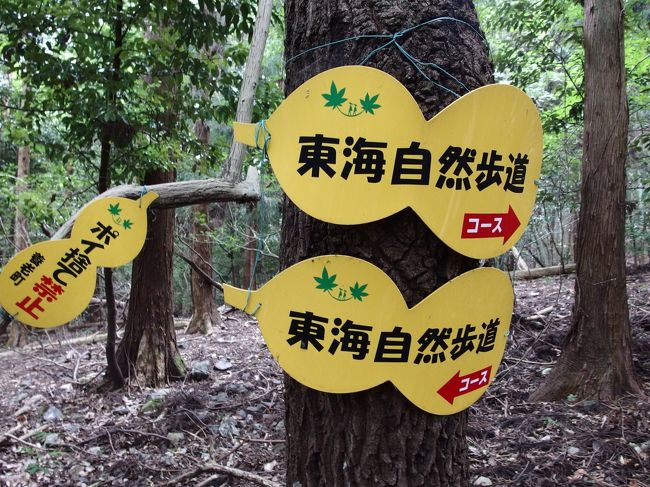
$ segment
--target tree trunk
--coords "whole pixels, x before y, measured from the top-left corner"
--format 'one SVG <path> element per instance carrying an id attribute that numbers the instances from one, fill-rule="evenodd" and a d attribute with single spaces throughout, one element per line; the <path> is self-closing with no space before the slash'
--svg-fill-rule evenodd
<path id="1" fill-rule="evenodd" d="M 213 286 L 200 273 L 193 270 L 191 274 L 191 288 L 193 312 L 192 317 L 186 331 L 188 333 L 201 333 L 207 335 L 211 330 L 213 326 L 219 326 L 221 322 L 215 299 Z M 192 231 L 193 239 L 191 244 L 193 251 L 192 259 L 197 267 L 205 274 L 210 276 L 213 274 L 212 267 L 212 244 L 206 233 L 208 229 L 207 222 L 209 217 L 207 204 L 195 206 L 193 213 Z"/>
<path id="2" fill-rule="evenodd" d="M 236 121 L 247 123 L 251 122 L 256 89 L 260 76 L 264 51 L 269 30 L 273 5 L 273 0 L 259 0 L 255 24 L 251 42 L 249 56 L 247 60 L 241 86 L 236 115 Z M 246 152 L 246 145 L 233 141 L 226 164 L 222 172 L 223 180 L 236 182 L 241 179 L 242 166 Z"/>
<path id="3" fill-rule="evenodd" d="M 249 208 L 249 214 L 251 215 L 250 224 L 246 225 L 245 232 L 244 256 L 242 286 L 243 288 L 256 289 L 257 287 L 255 271 L 255 264 L 257 253 L 257 239 L 254 232 L 257 230 L 256 214 L 259 209 L 251 205 Z"/>
<path id="4" fill-rule="evenodd" d="M 540 388 L 531 396 L 531 400 L 560 400 L 573 393 L 580 398 L 595 397 L 603 399 L 641 390 L 632 367 L 625 269 L 625 164 L 628 122 L 628 110 L 626 97 L 623 40 L 623 6 L 621 0 L 587 0 L 584 5 L 585 61 L 585 88 L 584 131 L 581 200 L 576 248 L 576 280 L 573 322 L 557 364 Z"/>
<path id="5" fill-rule="evenodd" d="M 116 358 L 116 346 L 117 330 L 116 307 L 113 282 L 113 273 L 111 268 L 104 268 L 104 285 L 106 304 L 107 337 L 105 349 L 107 362 L 107 374 L 114 389 L 121 388 L 124 384 L 124 379 Z M 118 102 L 117 97 L 118 95 L 114 87 L 119 83 L 121 72 L 121 56 L 123 44 L 123 21 L 122 17 L 123 1 L 119 0 L 115 6 L 115 19 L 113 25 L 114 46 L 111 70 L 111 82 L 107 90 L 107 106 L 115 109 Z M 111 143 L 107 130 L 102 130 L 100 137 L 101 150 L 100 155 L 100 164 L 98 176 L 98 190 L 100 194 L 108 190 L 111 178 Z"/>
<path id="6" fill-rule="evenodd" d="M 26 179 L 30 173 L 30 150 L 28 146 L 23 146 L 18 148 L 17 169 L 15 191 L 17 196 L 27 189 Z M 30 241 L 28 227 L 28 220 L 17 207 L 16 211 L 14 225 L 14 245 L 16 252 L 20 251 L 26 248 L 30 245 Z M 14 320 L 10 324 L 8 330 L 8 339 L 6 344 L 9 348 L 26 346 L 29 339 L 29 328 L 24 324 Z"/>
<path id="7" fill-rule="evenodd" d="M 176 343 L 172 306 L 173 301 L 172 284 L 172 269 L 174 210 L 155 210 L 155 214 L 149 218 L 146 242 L 142 250 L 133 262 L 130 300 L 124 335 L 117 352 L 117 359 L 124 376 L 132 380 L 135 378 L 140 385 L 155 386 L 167 383 L 171 379 L 176 379 L 184 377 L 186 369 Z M 145 178 L 145 185 L 174 181 L 174 171 L 158 171 L 149 172 Z"/>
<path id="8" fill-rule="evenodd" d="M 213 287 L 202 275 L 212 276 L 212 248 L 210 240 L 206 233 L 209 229 L 208 225 L 209 217 L 207 204 L 202 204 L 194 207 L 192 211 L 192 239 L 191 243 L 192 253 L 192 259 L 195 265 L 201 270 L 202 274 L 193 269 L 191 275 L 192 317 L 185 332 L 190 333 L 200 333 L 205 335 L 209 334 L 213 326 L 221 324 L 221 320 L 216 304 Z M 194 130 L 197 139 L 207 145 L 209 141 L 209 127 L 204 121 L 200 120 L 195 123 Z"/>
<path id="9" fill-rule="evenodd" d="M 287 486 L 465 486 L 469 484 L 466 437 L 467 412 L 449 416 L 437 416 L 426 413 L 414 406 L 388 383 L 367 391 L 351 394 L 326 394 L 305 387 L 286 376 Z M 459 255 L 444 245 L 409 208 L 375 223 L 352 226 L 337 226 L 318 221 L 301 212 L 285 198 L 283 214 L 281 264 L 283 268 L 311 256 L 338 253 L 360 257 L 377 265 L 394 279 L 410 307 L 455 276 L 476 266 L 477 262 Z M 457 0 L 396 2 L 388 0 L 287 0 L 285 4 L 286 31 L 285 52 L 288 59 L 312 47 L 348 37 L 377 33 L 394 33 L 440 16 L 456 17 L 479 29 L 472 3 Z M 415 30 L 400 38 L 401 45 L 414 57 L 441 65 L 471 89 L 493 81 L 486 48 L 480 37 L 467 26 L 448 21 L 435 23 Z M 358 39 L 311 52 L 287 63 L 287 94 L 322 70 L 345 64 L 357 64 L 387 39 Z M 427 81 L 394 46 L 377 53 L 368 63 L 396 77 L 412 92 L 428 119 L 454 100 L 452 95 Z M 449 80 L 435 73 L 428 73 L 437 82 L 447 84 Z"/>

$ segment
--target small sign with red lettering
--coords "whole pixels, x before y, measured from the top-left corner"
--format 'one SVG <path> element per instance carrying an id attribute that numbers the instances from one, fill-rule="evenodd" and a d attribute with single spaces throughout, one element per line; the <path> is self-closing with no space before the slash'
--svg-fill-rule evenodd
<path id="1" fill-rule="evenodd" d="M 144 243 L 147 224 L 146 210 L 157 194 L 149 191 L 136 201 L 116 197 L 97 200 L 87 205 L 78 216 L 69 239 L 40 242 L 16 254 L 6 265 L 0 274 L 0 305 L 14 318 L 33 327 L 47 328 L 62 325 L 77 317 L 87 306 L 95 290 L 96 267 L 116 267 L 128 263 L 138 254 Z"/>

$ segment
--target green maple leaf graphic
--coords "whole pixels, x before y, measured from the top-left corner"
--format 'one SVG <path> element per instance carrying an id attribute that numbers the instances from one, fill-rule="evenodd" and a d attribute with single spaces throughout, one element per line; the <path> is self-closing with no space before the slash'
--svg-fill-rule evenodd
<path id="1" fill-rule="evenodd" d="M 131 229 L 133 224 L 130 220 L 126 219 L 127 220 L 124 220 L 122 224 L 125 229 Z"/>
<path id="2" fill-rule="evenodd" d="M 109 213 L 115 216 L 118 216 L 122 210 L 123 209 L 119 208 L 119 203 L 115 203 L 117 204 L 109 204 L 109 210 L 108 208 Z"/>
<path id="3" fill-rule="evenodd" d="M 342 88 L 339 92 L 333 80 L 330 89 L 330 93 L 325 93 L 321 94 L 328 102 L 323 106 L 327 107 L 330 106 L 333 110 L 341 106 L 347 100 L 344 96 L 346 88 Z"/>
<path id="4" fill-rule="evenodd" d="M 374 110 L 379 108 L 382 106 L 376 103 L 375 103 L 380 95 L 378 94 L 372 97 L 371 98 L 367 92 L 364 99 L 360 99 L 360 103 L 363 110 L 367 113 L 374 115 Z"/>
<path id="5" fill-rule="evenodd" d="M 357 283 L 356 281 L 354 286 L 349 288 L 352 296 L 355 300 L 363 301 L 363 297 L 365 297 L 369 295 L 368 293 L 364 292 L 368 284 L 364 284 L 360 286 L 358 282 Z"/>
<path id="6" fill-rule="evenodd" d="M 332 290 L 337 287 L 337 284 L 335 283 L 336 275 L 329 276 L 326 267 L 324 267 L 322 273 L 321 277 L 314 276 L 314 280 L 319 283 L 318 284 L 315 289 L 322 289 L 324 292 Z"/>

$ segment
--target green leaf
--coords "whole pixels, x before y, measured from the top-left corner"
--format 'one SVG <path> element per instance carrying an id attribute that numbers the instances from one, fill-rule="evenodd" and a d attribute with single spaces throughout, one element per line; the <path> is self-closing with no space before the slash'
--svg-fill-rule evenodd
<path id="1" fill-rule="evenodd" d="M 115 216 L 118 216 L 122 210 L 123 209 L 119 208 L 119 203 L 115 203 L 117 204 L 109 204 L 109 210 L 108 208 L 109 213 Z"/>
<path id="2" fill-rule="evenodd" d="M 360 103 L 363 110 L 367 113 L 374 115 L 374 110 L 379 108 L 382 106 L 376 103 L 375 103 L 380 95 L 378 94 L 372 97 L 371 98 L 367 92 L 364 99 L 360 99 Z"/>
<path id="3" fill-rule="evenodd" d="M 349 288 L 352 296 L 355 300 L 363 301 L 363 298 L 369 295 L 368 293 L 364 292 L 368 284 L 364 284 L 360 286 L 358 282 L 357 283 L 356 281 L 354 286 Z"/>
<path id="4" fill-rule="evenodd" d="M 330 89 L 330 93 L 325 93 L 321 95 L 328 101 L 324 106 L 326 107 L 330 106 L 334 109 L 342 105 L 347 100 L 344 96 L 346 88 L 342 88 L 339 92 L 333 80 Z"/>
<path id="5" fill-rule="evenodd" d="M 122 224 L 125 229 L 131 229 L 132 227 L 132 223 L 129 219 L 125 219 Z"/>
<path id="6" fill-rule="evenodd" d="M 332 290 L 337 287 L 337 284 L 335 283 L 336 275 L 329 276 L 327 269 L 324 266 L 321 277 L 314 276 L 314 279 L 318 284 L 315 289 L 322 289 L 324 292 Z"/>

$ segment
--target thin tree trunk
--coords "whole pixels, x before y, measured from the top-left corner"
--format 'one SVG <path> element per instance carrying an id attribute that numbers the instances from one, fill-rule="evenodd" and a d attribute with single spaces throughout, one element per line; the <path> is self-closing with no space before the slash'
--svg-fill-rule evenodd
<path id="1" fill-rule="evenodd" d="M 18 150 L 15 192 L 18 195 L 27 189 L 26 179 L 30 173 L 30 150 L 28 146 L 21 146 Z M 28 220 L 17 207 L 16 211 L 14 225 L 14 245 L 17 252 L 26 248 L 30 245 L 30 241 L 28 227 Z M 29 331 L 28 326 L 15 320 L 10 323 L 8 330 L 8 339 L 6 344 L 8 348 L 18 347 L 22 347 L 28 344 L 29 338 Z"/>
<path id="2" fill-rule="evenodd" d="M 240 94 L 235 118 L 237 122 L 250 123 L 252 118 L 255 95 L 261 72 L 263 56 L 270 26 L 273 4 L 273 0 L 259 0 L 254 30 L 252 37 L 249 55 L 247 60 L 240 90 Z M 233 140 L 227 160 L 222 173 L 223 180 L 235 182 L 240 181 L 243 164 L 247 149 L 245 145 Z M 247 229 L 247 237 L 244 252 L 243 287 L 249 287 L 254 279 L 252 263 L 255 259 L 256 242 L 249 238 L 249 229 Z M 233 278 L 232 282 L 236 283 L 235 277 L 236 271 L 233 266 L 232 272 Z M 225 204 L 222 205 L 225 213 Z"/>
<path id="3" fill-rule="evenodd" d="M 304 487 L 327 486 L 465 486 L 469 484 L 466 433 L 467 411 L 446 417 L 428 414 L 414 406 L 388 383 L 364 392 L 349 394 L 327 394 L 310 389 L 285 376 L 286 391 L 287 465 L 287 485 Z M 285 198 L 283 214 L 281 264 L 283 268 L 311 256 L 333 253 L 347 254 L 368 260 L 386 272 L 399 287 L 410 307 L 453 277 L 476 266 L 476 261 L 461 256 L 444 245 L 409 208 L 386 219 L 365 225 L 337 226 L 318 221 L 304 214 Z M 285 4 L 286 33 L 285 52 L 288 59 L 312 47 L 352 36 L 376 33 L 394 33 L 437 17 L 449 16 L 461 19 L 478 29 L 477 18 L 471 3 L 452 0 L 434 2 L 425 0 L 398 3 L 387 0 L 287 0 Z M 486 48 L 479 36 L 469 28 L 453 22 L 441 22 L 413 31 L 399 41 L 414 57 L 442 65 L 471 89 L 493 81 Z M 357 64 L 386 40 L 356 39 L 301 56 L 287 65 L 287 94 L 320 71 L 340 65 Z M 428 119 L 452 101 L 451 95 L 424 79 L 395 47 L 380 52 L 367 63 L 387 72 L 401 81 L 413 94 Z M 440 76 L 431 74 L 439 82 L 449 82 Z"/>
<path id="4" fill-rule="evenodd" d="M 195 265 L 200 269 L 201 273 L 192 270 L 191 279 L 192 317 L 185 332 L 190 333 L 200 333 L 205 335 L 209 334 L 213 326 L 220 326 L 221 318 L 217 308 L 213 287 L 202 275 L 212 275 L 212 244 L 207 234 L 209 218 L 208 205 L 202 204 L 193 207 L 192 216 L 192 238 L 191 245 L 193 250 L 192 259 Z M 198 140 L 207 145 L 209 141 L 209 127 L 204 121 L 200 120 L 195 123 L 194 131 Z"/>
<path id="5" fill-rule="evenodd" d="M 236 115 L 236 121 L 250 123 L 252 118 L 254 98 L 261 71 L 262 61 L 269 29 L 273 4 L 273 0 L 259 0 L 257 13 L 249 55 L 244 71 Z M 233 141 L 226 164 L 221 176 L 227 181 L 237 182 L 241 179 L 242 166 L 246 152 L 246 146 Z"/>
<path id="6" fill-rule="evenodd" d="M 187 333 L 194 333 L 209 334 L 213 326 L 221 325 L 221 320 L 216 303 L 213 286 L 199 273 L 193 270 L 191 274 L 191 293 L 193 314 L 186 330 Z M 192 233 L 193 237 L 191 245 L 193 250 L 192 261 L 206 275 L 212 275 L 212 243 L 206 233 L 209 229 L 207 225 L 208 219 L 208 204 L 194 206 L 193 213 Z"/>
<path id="7" fill-rule="evenodd" d="M 250 225 L 246 225 L 245 233 L 244 258 L 244 266 L 242 284 L 244 288 L 256 289 L 255 263 L 257 247 L 257 240 L 255 236 L 256 225 L 255 218 L 255 209 L 252 205 L 250 208 L 251 220 Z"/>
<path id="8" fill-rule="evenodd" d="M 628 122 L 628 110 L 626 97 L 623 40 L 623 6 L 620 0 L 587 0 L 584 5 L 585 61 L 585 90 L 584 131 L 581 200 L 576 248 L 576 280 L 573 322 L 557 364 L 539 389 L 532 394 L 531 400 L 560 400 L 573 393 L 580 398 L 597 397 L 602 399 L 615 397 L 628 392 L 639 392 L 640 388 L 632 366 L 631 353 L 631 340 L 627 300 L 625 266 L 625 164 Z"/>
<path id="9" fill-rule="evenodd" d="M 107 339 L 105 348 L 108 376 L 114 389 L 121 388 L 124 384 L 124 378 L 116 360 L 116 344 L 117 330 L 116 307 L 113 283 L 113 273 L 111 268 L 104 268 L 104 280 L 106 304 L 107 332 Z M 111 74 L 111 81 L 107 100 L 108 106 L 117 107 L 117 93 L 114 88 L 120 80 L 121 62 L 121 53 L 123 42 L 123 28 L 122 13 L 123 5 L 121 0 L 116 3 L 115 21 L 113 25 L 114 45 Z M 108 190 L 110 186 L 111 145 L 108 130 L 102 130 L 101 139 L 100 165 L 98 177 L 98 190 L 100 194 Z"/>

